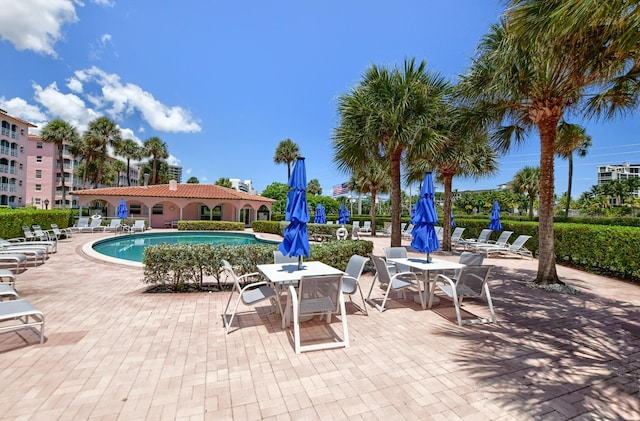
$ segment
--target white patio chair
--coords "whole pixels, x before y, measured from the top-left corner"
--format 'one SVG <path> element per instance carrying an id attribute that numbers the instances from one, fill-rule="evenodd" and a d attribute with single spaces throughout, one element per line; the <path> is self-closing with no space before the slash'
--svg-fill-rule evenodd
<path id="1" fill-rule="evenodd" d="M 364 313 L 366 316 L 368 314 L 360 284 L 360 279 L 365 265 L 369 260 L 368 258 L 358 255 L 354 255 L 350 258 L 345 271 L 346 275 L 343 276 L 342 289 L 343 294 L 348 295 L 350 303 L 357 309 Z M 361 297 L 362 305 L 361 307 L 353 302 L 352 297 L 358 291 Z"/>
<path id="2" fill-rule="evenodd" d="M 492 302 L 488 285 L 488 279 L 493 266 L 484 265 L 480 266 L 475 266 L 466 266 L 460 270 L 457 281 L 452 279 L 443 274 L 439 274 L 435 280 L 435 287 L 431 291 L 428 307 L 431 307 L 436 289 L 441 291 L 447 295 L 454 303 L 458 325 L 477 323 L 496 323 L 496 318 Z M 464 297 L 473 298 L 480 298 L 486 300 L 490 311 L 490 318 L 475 317 L 472 319 L 462 319 L 460 308 Z"/>
<path id="3" fill-rule="evenodd" d="M 117 232 L 122 227 L 122 223 L 121 219 L 117 218 L 114 218 L 110 220 L 110 224 L 104 227 L 103 228 L 104 231 L 113 232 Z"/>
<path id="4" fill-rule="evenodd" d="M 493 247 L 491 246 L 505 247 L 509 245 L 509 239 L 513 233 L 513 231 L 503 231 L 500 235 L 497 240 L 488 240 L 484 243 L 469 244 L 469 248 L 477 252 L 481 252 L 483 247 Z"/>
<path id="5" fill-rule="evenodd" d="M 130 232 L 134 232 L 138 231 L 140 232 L 144 232 L 146 229 L 145 221 L 141 219 L 137 219 L 139 220 L 135 220 L 133 225 L 129 228 Z"/>
<path id="6" fill-rule="evenodd" d="M 466 228 L 460 227 L 456 227 L 453 232 L 451 236 L 451 246 L 454 247 L 462 240 L 462 235 L 465 229 Z"/>
<path id="7" fill-rule="evenodd" d="M 532 237 L 527 235 L 519 235 L 516 239 L 511 245 L 501 246 L 487 246 L 483 247 L 480 251 L 487 254 L 487 257 L 491 257 L 494 255 L 517 255 L 521 257 L 525 256 L 533 259 L 533 253 L 523 245 Z"/>
<path id="8" fill-rule="evenodd" d="M 87 227 L 89 224 L 89 217 L 80 217 L 74 226 L 70 227 L 69 229 L 73 232 L 75 231 L 80 232 L 82 228 Z"/>
<path id="9" fill-rule="evenodd" d="M 230 331 L 231 325 L 241 302 L 245 305 L 254 305 L 268 299 L 272 299 L 272 305 L 280 305 L 279 300 L 277 300 L 277 295 L 274 289 L 269 286 L 268 282 L 264 281 L 260 281 L 247 284 L 244 287 L 240 284 L 246 283 L 248 279 L 260 275 L 257 272 L 253 273 L 245 274 L 241 276 L 237 275 L 228 261 L 222 260 L 222 267 L 224 272 L 233 279 L 233 288 L 231 292 L 223 314 L 224 325 L 227 335 Z M 238 292 L 238 296 L 232 312 L 227 319 L 228 311 L 234 292 Z"/>
<path id="10" fill-rule="evenodd" d="M 304 276 L 300 278 L 298 289 L 293 286 L 289 286 L 288 305 L 293 311 L 294 337 L 295 351 L 297 355 L 302 352 L 343 347 L 349 347 L 349 337 L 344 298 L 342 291 L 343 275 L 322 275 L 320 276 Z M 343 331 L 342 340 L 336 340 L 335 335 L 331 336 L 331 341 L 319 343 L 315 342 L 309 345 L 301 345 L 301 338 L 300 323 L 302 317 L 318 315 L 325 317 L 328 325 L 331 321 L 331 314 L 340 312 Z"/>
<path id="11" fill-rule="evenodd" d="M 398 297 L 406 298 L 405 293 L 405 289 L 414 286 L 419 287 L 418 280 L 416 274 L 412 272 L 403 272 L 397 273 L 392 276 L 389 271 L 387 264 L 383 258 L 372 254 L 370 256 L 376 270 L 375 278 L 371 285 L 366 301 L 371 305 L 375 307 L 382 313 L 385 309 L 385 305 L 391 290 L 397 291 Z M 374 285 L 376 285 L 376 280 L 385 291 L 384 297 L 381 304 L 376 303 L 371 297 Z"/>
<path id="12" fill-rule="evenodd" d="M 369 232 L 369 234 L 372 230 L 371 225 L 371 221 L 365 221 L 364 220 L 363 225 L 360 229 L 361 232 Z"/>
<path id="13" fill-rule="evenodd" d="M 473 246 L 475 244 L 483 243 L 487 243 L 491 234 L 494 231 L 490 229 L 483 229 L 477 238 L 462 239 L 455 244 L 458 246 L 462 246 L 466 250 Z"/>

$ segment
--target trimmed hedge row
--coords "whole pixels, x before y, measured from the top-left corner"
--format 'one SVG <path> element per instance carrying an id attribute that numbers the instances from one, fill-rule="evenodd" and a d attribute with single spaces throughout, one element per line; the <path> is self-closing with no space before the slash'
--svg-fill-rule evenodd
<path id="1" fill-rule="evenodd" d="M 52 223 L 57 225 L 61 228 L 65 228 L 69 226 L 69 222 L 71 215 L 71 211 L 67 209 L 63 210 L 59 209 L 45 210 L 26 207 L 28 208 L 18 208 L 14 209 L 8 208 L 0 208 L 0 237 L 6 239 L 20 237 L 24 237 L 22 226 L 31 226 L 35 224 L 39 225 L 45 230 L 49 229 Z"/>
<path id="2" fill-rule="evenodd" d="M 257 264 L 273 263 L 273 253 L 279 245 L 249 245 L 237 246 L 204 244 L 200 245 L 170 244 L 161 244 L 145 248 L 143 260 L 144 270 L 143 282 L 150 284 L 172 285 L 177 290 L 184 290 L 189 285 L 195 284 L 202 288 L 203 279 L 208 276 L 212 276 L 216 278 L 219 290 L 227 280 L 221 278 L 220 268 L 222 259 L 228 260 L 238 274 L 257 272 Z M 348 261 L 353 254 L 367 255 L 373 251 L 373 243 L 369 241 L 351 241 L 347 240 L 311 245 L 310 252 L 310 260 L 317 260 L 337 268 L 346 268 Z"/>
<path id="3" fill-rule="evenodd" d="M 245 223 L 243 222 L 215 221 L 199 220 L 182 220 L 178 222 L 178 230 L 204 230 L 227 231 L 244 231 L 245 227 Z"/>
<path id="4" fill-rule="evenodd" d="M 554 223 L 555 251 L 559 263 L 568 262 L 589 271 L 604 271 L 614 276 L 626 279 L 640 280 L 640 261 L 637 250 L 640 239 L 640 228 L 632 226 L 616 226 L 570 223 Z M 502 220 L 503 230 L 513 231 L 513 240 L 519 235 L 529 235 L 533 237 L 524 245 L 536 255 L 539 248 L 538 222 Z M 456 220 L 457 225 L 465 228 L 463 237 L 468 238 L 477 237 L 481 230 L 488 227 L 488 220 L 462 219 Z M 499 233 L 493 232 L 491 238 L 496 239 Z"/>
<path id="5" fill-rule="evenodd" d="M 284 230 L 289 223 L 285 221 L 254 221 L 252 224 L 252 230 L 255 232 L 259 232 L 275 234 L 283 236 Z M 330 235 L 335 239 L 337 238 L 336 231 L 343 226 L 339 224 L 318 224 L 308 223 L 307 225 L 308 235 L 311 236 L 315 234 L 321 234 Z M 346 224 L 345 227 L 348 231 L 348 235 L 347 239 L 351 239 L 352 225 Z"/>

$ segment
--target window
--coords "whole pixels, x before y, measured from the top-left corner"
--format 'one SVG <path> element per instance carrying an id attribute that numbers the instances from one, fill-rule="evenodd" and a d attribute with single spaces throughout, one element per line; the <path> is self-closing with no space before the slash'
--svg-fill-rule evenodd
<path id="1" fill-rule="evenodd" d="M 43 142 L 39 141 L 37 142 L 36 143 L 36 148 L 39 149 L 43 149 Z"/>
<path id="2" fill-rule="evenodd" d="M 36 161 L 37 163 L 41 163 L 42 161 L 42 156 L 36 156 Z"/>
<path id="3" fill-rule="evenodd" d="M 157 215 L 162 215 L 163 213 L 163 205 L 161 204 L 157 204 L 153 206 L 152 210 L 152 214 Z"/>
<path id="4" fill-rule="evenodd" d="M 23 168 L 23 164 L 21 161 L 19 164 L 19 169 L 22 170 Z"/>
<path id="5" fill-rule="evenodd" d="M 35 184 L 35 191 L 41 191 L 42 189 L 42 185 L 40 184 Z"/>
<path id="6" fill-rule="evenodd" d="M 37 179 L 41 179 L 42 177 L 42 170 L 36 170 L 35 173 L 35 178 Z"/>
<path id="7" fill-rule="evenodd" d="M 35 200 L 35 204 L 38 205 L 42 204 L 41 203 L 41 199 L 40 198 L 36 198 Z"/>
<path id="8" fill-rule="evenodd" d="M 140 215 L 141 213 L 141 205 L 139 204 L 130 204 L 129 209 L 130 214 L 133 215 Z"/>

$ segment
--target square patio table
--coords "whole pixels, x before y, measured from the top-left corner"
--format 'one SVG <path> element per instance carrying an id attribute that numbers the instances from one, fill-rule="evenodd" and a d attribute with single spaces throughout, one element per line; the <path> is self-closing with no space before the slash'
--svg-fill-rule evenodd
<path id="1" fill-rule="evenodd" d="M 278 300 L 288 285 L 296 285 L 303 276 L 334 275 L 342 275 L 344 272 L 322 262 L 316 261 L 303 262 L 301 269 L 298 269 L 298 263 L 265 264 L 261 265 L 257 265 L 258 270 L 275 286 L 278 293 Z M 285 329 L 289 318 L 284 316 L 289 314 L 289 300 L 287 300 L 287 307 L 282 315 L 282 327 Z"/>
<path id="2" fill-rule="evenodd" d="M 419 287 L 419 295 L 420 303 L 423 309 L 427 308 L 428 297 L 432 287 L 430 279 L 430 271 L 435 271 L 454 270 L 463 268 L 466 265 L 456 262 L 452 262 L 445 260 L 432 258 L 430 263 L 426 258 L 420 258 L 410 257 L 408 258 L 392 258 L 386 259 L 390 262 L 408 266 L 422 271 L 424 275 L 423 281 L 425 286 L 423 291 L 420 287 L 420 283 L 418 283 Z"/>

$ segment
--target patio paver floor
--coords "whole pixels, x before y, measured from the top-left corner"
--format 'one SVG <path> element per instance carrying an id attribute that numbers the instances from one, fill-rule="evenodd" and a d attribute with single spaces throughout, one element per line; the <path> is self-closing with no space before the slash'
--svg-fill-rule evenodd
<path id="1" fill-rule="evenodd" d="M 250 309 L 239 317 L 239 327 L 226 336 L 220 316 L 229 293 L 145 294 L 141 269 L 96 261 L 83 254 L 81 244 L 108 234 L 76 234 L 71 240 L 63 240 L 47 263 L 19 274 L 16 284 L 19 294 L 46 314 L 46 342 L 40 346 L 36 332 L 28 330 L 0 334 L 0 420 L 51 420 L 55 419 L 120 420 L 330 419 L 513 420 L 542 419 L 611 419 L 640 420 L 640 286 L 559 266 L 559 276 L 582 292 L 577 295 L 561 295 L 533 289 L 524 284 L 536 274 L 537 261 L 506 258 L 485 259 L 485 264 L 494 264 L 491 291 L 499 324 L 458 328 L 452 306 L 445 299 L 436 311 L 424 310 L 412 300 L 391 299 L 384 314 L 370 307 L 368 318 L 347 304 L 351 348 L 294 354 L 291 331 L 281 329 L 279 315 L 271 314 L 269 304 Z M 326 324 L 313 321 L 306 335 L 330 335 Z M 486 306 L 464 301 L 464 308 L 473 314 L 487 315 Z M 389 243 L 389 237 L 374 238 L 376 255 Z M 366 275 L 363 287 L 365 296 L 373 277 Z M 383 291 L 373 287 L 378 297 Z"/>

